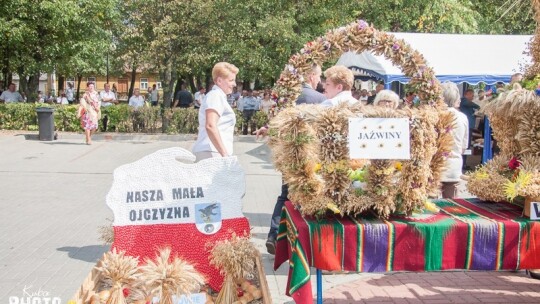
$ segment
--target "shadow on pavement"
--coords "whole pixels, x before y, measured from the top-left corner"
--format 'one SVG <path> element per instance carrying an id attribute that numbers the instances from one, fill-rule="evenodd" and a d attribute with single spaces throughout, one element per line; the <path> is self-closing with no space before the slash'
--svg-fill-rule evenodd
<path id="1" fill-rule="evenodd" d="M 265 273 L 267 276 L 270 275 L 278 275 L 287 276 L 288 274 L 288 264 L 287 262 L 282 264 L 278 269 L 274 271 L 273 267 L 274 265 L 275 256 L 267 253 L 265 252 L 261 252 L 261 256 L 264 268 Z"/>
<path id="2" fill-rule="evenodd" d="M 398 273 L 390 274 L 374 279 L 363 279 L 341 285 L 323 292 L 324 303 L 378 303 L 382 302 L 389 303 L 423 303 L 538 303 L 538 281 L 526 277 L 523 272 L 471 272 L 462 271 L 458 272 L 408 273 Z"/>
<path id="3" fill-rule="evenodd" d="M 251 150 L 246 152 L 245 154 L 252 156 L 262 161 L 267 164 L 272 164 L 271 159 L 271 151 L 267 144 L 265 144 L 261 143 L 261 145 Z"/>
<path id="4" fill-rule="evenodd" d="M 67 252 L 69 257 L 73 259 L 81 260 L 82 261 L 95 263 L 100 259 L 105 252 L 109 251 L 110 247 L 109 245 L 89 245 L 91 246 L 75 247 L 61 247 L 56 250 L 63 252 Z"/>
<path id="5" fill-rule="evenodd" d="M 24 136 L 25 140 L 32 140 L 39 141 L 39 135 L 37 134 L 18 134 L 14 136 Z"/>

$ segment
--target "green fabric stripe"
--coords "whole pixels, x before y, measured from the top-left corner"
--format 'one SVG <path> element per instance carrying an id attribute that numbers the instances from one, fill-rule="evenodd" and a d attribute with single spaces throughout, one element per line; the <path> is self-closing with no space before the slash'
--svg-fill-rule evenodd
<path id="1" fill-rule="evenodd" d="M 345 226 L 340 220 L 339 222 L 341 226 L 341 230 L 342 232 L 341 237 L 342 241 L 341 250 L 342 254 L 341 263 L 341 269 L 344 269 L 344 263 L 346 251 L 345 250 L 345 245 L 346 247 L 345 240 Z"/>
<path id="2" fill-rule="evenodd" d="M 467 241 L 466 254 L 464 269 L 470 269 L 470 264 L 471 260 L 470 258 L 471 252 L 473 249 L 473 239 L 472 241 L 473 235 L 473 227 L 471 223 L 467 223 L 468 229 Z"/>
<path id="3" fill-rule="evenodd" d="M 364 229 L 362 224 L 357 221 L 354 217 L 350 217 L 351 220 L 355 223 L 357 230 L 357 243 L 358 247 L 356 251 L 356 272 L 362 272 L 363 254 L 362 256 L 363 250 L 363 233 Z"/>
<path id="4" fill-rule="evenodd" d="M 424 238 L 424 247 L 425 271 L 442 270 L 443 250 L 444 240 L 455 223 L 453 219 L 448 218 L 437 222 L 437 226 L 432 223 L 414 223 L 415 228 Z"/>
<path id="5" fill-rule="evenodd" d="M 507 225 L 501 225 L 502 229 L 501 230 L 501 234 L 499 237 L 500 249 L 499 254 L 499 259 L 498 264 L 499 262 L 499 266 L 498 270 L 499 270 L 503 269 L 504 245 L 504 243 L 506 231 L 505 226 Z"/>
<path id="6" fill-rule="evenodd" d="M 291 261 L 291 265 L 294 265 L 294 271 L 292 272 L 290 284 L 290 292 L 291 294 L 295 292 L 299 289 L 311 279 L 310 274 L 310 269 L 308 268 L 306 269 L 303 265 L 302 259 L 305 259 L 305 254 L 297 239 L 297 243 L 294 248 L 296 248 L 297 254 L 292 254 Z"/>
<path id="7" fill-rule="evenodd" d="M 395 233 L 396 228 L 394 224 L 390 222 L 388 222 L 390 230 L 389 240 L 390 238 L 389 246 L 389 252 L 388 257 L 389 261 L 387 261 L 387 262 L 388 268 L 387 266 L 388 271 L 393 271 L 394 255 L 394 251 L 395 243 L 396 231 Z"/>

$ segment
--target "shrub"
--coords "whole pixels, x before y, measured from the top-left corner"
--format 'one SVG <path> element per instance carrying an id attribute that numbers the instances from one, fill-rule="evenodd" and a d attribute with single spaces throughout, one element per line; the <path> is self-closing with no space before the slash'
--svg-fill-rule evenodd
<path id="1" fill-rule="evenodd" d="M 190 108 L 186 108 L 164 109 L 160 107 L 143 107 L 135 109 L 125 104 L 118 105 L 102 108 L 102 118 L 108 116 L 107 132 L 161 133 L 162 129 L 163 119 L 167 119 L 169 124 L 165 133 L 172 134 L 196 134 L 198 131 L 198 109 Z M 39 103 L 15 103 L 11 104 L 0 104 L 0 129 L 9 130 L 37 130 L 38 126 L 36 108 L 41 107 L 51 107 L 55 109 L 54 118 L 56 130 L 60 131 L 77 132 L 82 131 L 80 124 L 80 120 L 76 117 L 77 113 L 78 105 L 54 105 Z M 254 117 L 257 127 L 261 127 L 268 122 L 268 116 L 259 110 Z M 236 133 L 241 133 L 241 129 L 243 121 L 242 113 L 235 109 L 236 119 Z M 101 131 L 103 125 L 103 119 L 99 123 Z"/>

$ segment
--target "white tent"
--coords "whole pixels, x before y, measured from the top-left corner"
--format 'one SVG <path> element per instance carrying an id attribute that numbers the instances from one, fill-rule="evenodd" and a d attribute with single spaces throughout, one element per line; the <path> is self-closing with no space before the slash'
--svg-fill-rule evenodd
<path id="1" fill-rule="evenodd" d="M 468 35 L 446 34 L 398 33 L 392 33 L 398 38 L 404 40 L 423 55 L 429 66 L 433 68 L 439 81 L 466 82 L 472 84 L 476 84 L 480 82 L 491 84 L 498 82 L 509 82 L 512 74 L 523 71 L 522 66 L 531 62 L 530 56 L 523 54 L 527 49 L 527 45 L 532 37 L 527 35 Z M 403 75 L 399 67 L 393 66 L 391 62 L 382 56 L 377 56 L 367 51 L 360 54 L 349 52 L 343 54 L 337 63 L 360 71 L 382 80 L 386 83 L 397 81 L 405 84 L 410 80 Z"/>

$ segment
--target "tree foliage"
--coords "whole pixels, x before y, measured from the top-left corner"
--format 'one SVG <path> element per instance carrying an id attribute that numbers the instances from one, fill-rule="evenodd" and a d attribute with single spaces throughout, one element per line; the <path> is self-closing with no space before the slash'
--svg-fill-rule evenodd
<path id="1" fill-rule="evenodd" d="M 535 26 L 529 0 L 510 0 L 506 1 L 494 0 L 374 0 L 362 2 L 358 7 L 360 17 L 383 30 L 402 32 L 448 33 L 477 34 L 532 34 Z"/>
<path id="2" fill-rule="evenodd" d="M 0 34 L 3 38 L 1 67 L 4 74 L 15 73 L 19 75 L 21 89 L 31 96 L 37 92 L 39 74 L 52 72 L 81 74 L 92 71 L 100 73 L 104 55 L 111 43 L 108 27 L 112 25 L 110 21 L 116 19 L 114 5 L 116 0 L 45 0 L 41 1 L 23 0 L 5 0 L 0 3 L 0 12 L 6 12 L 0 15 Z"/>
<path id="3" fill-rule="evenodd" d="M 213 0 L 158 0 L 150 2 L 141 0 L 2 0 L 0 6 L 0 36 L 2 40 L 0 67 L 5 75 L 17 73 L 29 84 L 35 85 L 28 90 L 37 90 L 37 77 L 41 73 L 50 73 L 54 70 L 65 75 L 105 74 L 107 53 L 112 73 L 122 74 L 127 70 L 142 70 L 159 72 L 167 101 L 170 101 L 176 79 L 208 79 L 212 66 L 219 61 L 228 61 L 240 67 L 239 80 L 272 83 L 290 56 L 301 48 L 303 44 L 331 29 L 361 18 L 383 30 L 414 32 L 514 34 L 532 34 L 535 26 L 529 0 L 374 0 L 370 1 L 306 0 Z"/>

